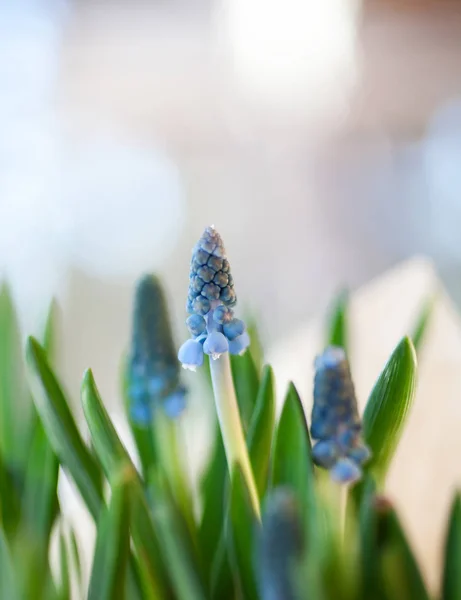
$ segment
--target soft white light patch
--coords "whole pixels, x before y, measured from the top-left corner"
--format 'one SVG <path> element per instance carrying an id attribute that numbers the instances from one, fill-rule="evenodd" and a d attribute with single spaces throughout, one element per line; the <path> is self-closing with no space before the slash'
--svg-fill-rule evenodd
<path id="1" fill-rule="evenodd" d="M 258 99 L 277 107 L 296 104 L 308 111 L 326 104 L 336 104 L 343 101 L 355 79 L 356 61 L 356 24 L 358 13 L 358 0 L 289 0 L 223 0 L 220 13 L 220 26 L 228 42 L 232 61 L 238 78 L 243 88 Z"/>
<path id="2" fill-rule="evenodd" d="M 76 145 L 63 163 L 61 175 L 61 198 L 68 216 L 67 225 L 62 234 L 62 246 L 70 255 L 71 262 L 94 276 L 106 277 L 130 275 L 146 268 L 158 268 L 178 241 L 184 220 L 185 202 L 179 171 L 174 163 L 163 153 L 147 147 L 94 137 Z"/>

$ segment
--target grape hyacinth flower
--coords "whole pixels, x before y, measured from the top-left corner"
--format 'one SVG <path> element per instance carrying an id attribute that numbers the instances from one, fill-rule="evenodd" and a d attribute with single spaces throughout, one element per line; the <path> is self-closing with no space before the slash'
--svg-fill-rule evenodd
<path id="1" fill-rule="evenodd" d="M 237 303 L 232 276 L 221 237 L 213 227 L 208 227 L 194 248 L 192 258 L 189 277 L 189 288 L 186 308 L 189 315 L 186 323 L 192 337 L 181 347 L 178 356 L 184 368 L 194 370 L 203 364 L 203 354 L 205 353 L 215 360 L 225 353 L 241 354 L 246 351 L 250 341 L 243 321 L 234 317 L 233 307 Z"/>
<path id="2" fill-rule="evenodd" d="M 314 462 L 319 466 L 329 470 L 333 480 L 342 483 L 351 483 L 360 479 L 362 475 L 361 466 L 370 459 L 370 451 L 363 441 L 361 433 L 362 427 L 358 412 L 354 388 L 347 359 L 344 350 L 338 347 L 330 346 L 315 361 L 314 396 L 311 424 L 311 437 L 316 441 L 312 450 Z"/>
<path id="3" fill-rule="evenodd" d="M 154 410 L 161 407 L 170 418 L 176 418 L 183 410 L 185 406 L 186 388 L 180 383 L 180 372 L 170 325 L 166 299 L 159 279 L 152 275 L 145 275 L 137 284 L 134 302 L 132 340 L 128 368 L 128 395 L 130 402 L 130 413 L 134 422 L 140 425 L 148 425 L 152 419 Z"/>
<path id="4" fill-rule="evenodd" d="M 304 543 L 302 532 L 301 516 L 295 495 L 290 488 L 280 487 L 272 491 L 265 503 L 259 542 L 258 555 L 258 581 L 261 600 L 293 600 L 297 597 L 294 582 L 294 567 L 302 555 Z"/>
<path id="5" fill-rule="evenodd" d="M 195 370 L 203 364 L 204 354 L 210 355 L 210 368 L 216 407 L 230 474 L 236 464 L 240 464 L 256 514 L 260 514 L 259 500 L 243 432 L 231 371 L 229 354 L 243 354 L 249 346 L 250 340 L 243 321 L 235 318 L 233 308 L 236 303 L 236 295 L 232 276 L 222 240 L 217 231 L 212 226 L 207 228 L 193 249 L 189 277 L 189 288 L 186 306 L 189 316 L 186 321 L 191 337 L 179 349 L 178 358 L 184 368 Z"/>

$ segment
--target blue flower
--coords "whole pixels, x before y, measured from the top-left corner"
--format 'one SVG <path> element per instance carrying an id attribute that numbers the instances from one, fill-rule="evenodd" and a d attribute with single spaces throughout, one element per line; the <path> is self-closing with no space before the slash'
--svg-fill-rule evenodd
<path id="1" fill-rule="evenodd" d="M 261 528 L 259 534 L 257 570 L 259 593 L 262 600 L 293 600 L 298 597 L 296 582 L 296 567 L 303 554 L 304 547 L 303 530 L 301 514 L 297 500 L 291 489 L 283 487 L 279 487 L 270 492 L 265 502 Z"/>
<path id="2" fill-rule="evenodd" d="M 229 341 L 229 352 L 233 355 L 242 355 L 246 350 L 250 344 L 250 338 L 246 330 L 244 333 L 233 340 Z"/>
<path id="3" fill-rule="evenodd" d="M 315 361 L 314 394 L 314 402 L 311 421 L 311 436 L 316 442 L 313 447 L 312 452 L 314 461 L 317 465 L 330 470 L 331 477 L 338 482 L 353 482 L 361 477 L 361 466 L 370 459 L 371 453 L 362 440 L 361 425 L 354 388 L 347 359 L 343 348 L 329 347 Z"/>
<path id="4" fill-rule="evenodd" d="M 189 287 L 186 305 L 189 316 L 186 323 L 193 340 L 189 340 L 179 349 L 178 358 L 185 368 L 194 368 L 203 364 L 203 352 L 216 359 L 226 352 L 233 354 L 243 354 L 251 343 L 244 322 L 234 317 L 233 306 L 237 303 L 232 276 L 221 237 L 213 227 L 208 227 L 205 231 L 193 250 L 189 278 Z M 193 342 L 199 343 L 200 347 Z"/>
<path id="5" fill-rule="evenodd" d="M 168 396 L 164 399 L 162 404 L 164 410 L 168 417 L 172 419 L 176 418 L 182 413 L 185 408 L 186 404 L 186 391 L 184 387 L 180 387 L 177 391 L 174 392 Z"/>
<path id="6" fill-rule="evenodd" d="M 186 391 L 180 381 L 180 371 L 171 330 L 167 302 L 159 279 L 152 275 L 145 275 L 138 283 L 135 291 L 132 332 L 132 337 L 128 367 L 127 393 L 130 404 L 129 408 L 131 417 L 137 424 L 149 424 L 156 408 L 163 405 L 165 399 L 175 394 L 182 395 L 184 408 Z"/>
<path id="7" fill-rule="evenodd" d="M 335 481 L 339 483 L 354 483 L 358 481 L 362 476 L 362 472 L 359 466 L 352 460 L 348 458 L 340 458 L 333 466 L 330 471 L 331 478 Z"/>
<path id="8" fill-rule="evenodd" d="M 320 440 L 313 446 L 312 453 L 313 458 L 316 464 L 324 468 L 328 469 L 334 466 L 338 459 L 339 453 L 339 449 L 338 444 L 336 444 L 334 440 Z"/>
<path id="9" fill-rule="evenodd" d="M 204 354 L 202 345 L 198 340 L 189 339 L 182 345 L 178 353 L 178 360 L 182 363 L 183 367 L 191 370 L 195 370 L 198 366 L 199 367 L 203 364 Z"/>
<path id="10" fill-rule="evenodd" d="M 217 359 L 222 354 L 229 350 L 229 342 L 225 335 L 217 331 L 212 331 L 207 337 L 203 345 L 203 351 L 214 359 Z"/>
<path id="11" fill-rule="evenodd" d="M 245 324 L 242 320 L 234 318 L 228 323 L 223 323 L 223 331 L 227 338 L 231 341 L 238 337 L 238 336 L 242 335 L 245 330 Z"/>
<path id="12" fill-rule="evenodd" d="M 141 425 L 149 424 L 152 419 L 152 407 L 150 403 L 142 402 L 133 402 L 130 406 L 130 416 L 134 423 Z"/>
<path id="13" fill-rule="evenodd" d="M 195 337 L 197 337 L 203 333 L 206 329 L 206 323 L 204 318 L 200 315 L 196 314 L 192 314 L 187 318 L 186 324 L 191 334 Z"/>

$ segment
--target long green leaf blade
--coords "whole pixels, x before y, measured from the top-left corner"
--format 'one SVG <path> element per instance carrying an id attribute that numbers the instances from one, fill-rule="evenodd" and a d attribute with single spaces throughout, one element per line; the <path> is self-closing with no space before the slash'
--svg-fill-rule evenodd
<path id="1" fill-rule="evenodd" d="M 270 462 L 270 455 L 275 419 L 275 405 L 273 372 L 271 366 L 265 366 L 263 370 L 255 407 L 247 438 L 247 443 L 256 484 L 260 499 L 264 496 L 267 487 Z"/>
<path id="2" fill-rule="evenodd" d="M 70 600 L 71 596 L 71 579 L 70 570 L 68 549 L 64 533 L 62 531 L 59 538 L 59 547 L 60 569 L 60 585 L 58 591 L 58 597 L 62 600 Z"/>
<path id="3" fill-rule="evenodd" d="M 116 431 L 103 404 L 95 383 L 93 375 L 89 368 L 84 375 L 81 390 L 82 405 L 84 413 L 91 435 L 92 443 L 96 454 L 108 479 L 110 480 L 126 467 L 131 465 L 132 463 L 127 451 L 120 440 Z"/>
<path id="4" fill-rule="evenodd" d="M 401 436 L 414 399 L 417 368 L 416 354 L 411 340 L 406 336 L 396 348 L 378 379 L 372 391 L 364 412 L 363 423 L 364 438 L 372 453 L 372 457 L 367 467 L 374 475 L 379 487 L 383 484 L 385 476 Z"/>
<path id="5" fill-rule="evenodd" d="M 297 391 L 294 385 L 290 383 L 275 436 L 272 471 L 272 487 L 286 486 L 291 488 L 295 493 L 306 521 L 306 525 L 309 530 L 311 522 L 315 520 L 315 507 L 314 474 L 311 451 L 311 444 L 303 407 Z"/>
<path id="6" fill-rule="evenodd" d="M 185 520 L 179 512 L 168 489 L 164 476 L 156 475 L 150 477 L 150 488 L 152 500 L 152 516 L 155 528 L 158 534 L 162 550 L 165 555 L 165 561 L 172 587 L 178 600 L 205 600 L 206 596 L 200 578 L 201 569 L 196 560 L 192 540 L 188 532 Z"/>
<path id="7" fill-rule="evenodd" d="M 125 582 L 128 563 L 130 542 L 129 533 L 129 489 L 131 474 L 127 469 L 112 486 L 112 494 L 109 507 L 103 510 L 98 523 L 96 545 L 93 561 L 88 594 L 88 600 L 123 600 L 125 596 Z"/>
<path id="8" fill-rule="evenodd" d="M 4 462 L 12 471 L 21 470 L 27 457 L 24 446 L 24 436 L 27 430 L 31 409 L 24 382 L 21 338 L 16 314 L 10 292 L 7 286 L 3 284 L 0 290 L 0 449 Z"/>
<path id="9" fill-rule="evenodd" d="M 257 395 L 259 387 L 259 379 L 258 372 L 250 352 L 246 352 L 242 356 L 232 355 L 231 360 L 232 374 L 243 427 L 245 432 L 248 430 L 256 403 Z"/>
<path id="10" fill-rule="evenodd" d="M 263 366 L 263 359 L 264 353 L 262 345 L 256 320 L 250 316 L 244 319 L 247 324 L 247 331 L 249 335 L 250 339 L 250 345 L 248 350 L 251 354 L 254 363 L 256 367 L 258 372 Z"/>
<path id="11" fill-rule="evenodd" d="M 84 443 L 81 437 L 64 394 L 55 376 L 48 363 L 45 352 L 35 338 L 29 337 L 26 354 L 27 358 L 29 380 L 37 409 L 48 438 L 64 469 L 68 471 L 76 484 L 93 517 L 97 520 L 102 503 L 102 494 L 100 486 L 100 471 L 97 463 Z"/>
<path id="12" fill-rule="evenodd" d="M 43 552 L 47 552 L 52 526 L 58 511 L 58 497 L 57 490 L 59 467 L 58 459 L 50 446 L 44 430 L 40 422 L 37 422 L 35 429 L 26 476 L 23 500 L 23 518 L 27 524 L 26 526 L 30 534 L 43 545 Z"/>
<path id="13" fill-rule="evenodd" d="M 379 549 L 381 581 L 389 599 L 404 600 L 416 599 L 421 600 L 429 600 L 429 596 L 416 560 L 410 547 L 395 511 L 390 507 L 386 506 L 382 507 L 378 504 L 377 544 Z"/>
<path id="14" fill-rule="evenodd" d="M 348 349 L 348 332 L 347 311 L 349 298 L 347 290 L 343 290 L 337 297 L 335 300 L 330 313 L 328 322 L 326 340 L 328 345 L 342 347 L 347 353 Z"/>
<path id="15" fill-rule="evenodd" d="M 16 530 L 20 516 L 20 503 L 19 494 L 14 481 L 3 460 L 3 458 L 0 453 L 0 525 L 2 525 L 7 536 L 13 535 Z"/>
<path id="16" fill-rule="evenodd" d="M 74 529 L 70 529 L 70 534 L 69 532 L 70 540 L 69 538 L 70 546 L 70 553 L 73 567 L 73 571 L 75 574 L 77 589 L 83 596 L 82 588 L 83 590 L 83 578 L 82 567 L 80 557 L 80 553 L 76 535 Z"/>
<path id="17" fill-rule="evenodd" d="M 57 489 L 59 468 L 59 461 L 51 446 L 34 407 L 31 425 L 31 443 L 25 478 L 22 502 L 23 517 L 28 534 L 33 536 L 36 542 L 41 545 L 40 553 L 45 561 L 48 553 L 49 538 L 54 521 L 59 511 L 59 506 Z M 57 309 L 56 303 L 52 301 L 46 321 L 44 336 L 44 347 L 49 365 L 53 362 L 56 352 L 55 325 Z"/>
<path id="18" fill-rule="evenodd" d="M 231 487 L 230 508 L 230 522 L 229 549 L 231 560 L 238 574 L 242 596 L 249 600 L 258 600 L 258 595 L 254 561 L 256 551 L 255 541 L 259 536 L 260 525 L 259 520 L 253 509 L 244 478 L 239 464 L 233 470 Z"/>
<path id="19" fill-rule="evenodd" d="M 451 509 L 445 547 L 445 552 L 442 591 L 442 600 L 458 600 L 461 596 L 461 494 L 457 493 L 453 501 Z"/>
<path id="20" fill-rule="evenodd" d="M 4 532 L 0 527 L 0 598 L 4 598 L 10 600 L 21 600 L 19 588 L 20 588 L 17 576 L 16 566 L 13 561 L 10 548 Z"/>
<path id="21" fill-rule="evenodd" d="M 88 370 L 85 374 L 82 386 L 82 403 L 85 416 L 89 427 L 95 451 L 107 477 L 111 481 L 117 473 L 127 468 L 131 468 L 135 473 L 135 468 L 112 423 L 103 404 L 95 383 L 92 371 Z M 138 554 L 141 574 L 146 592 L 150 598 L 161 597 L 165 589 L 165 570 L 162 555 L 157 536 L 154 530 L 147 503 L 138 475 L 130 486 L 131 526 L 131 531 Z"/>
<path id="22" fill-rule="evenodd" d="M 428 327 L 430 323 L 436 300 L 435 296 L 426 300 L 417 319 L 411 335 L 411 338 L 416 351 L 419 352 L 423 344 L 427 331 Z"/>
<path id="23" fill-rule="evenodd" d="M 226 485 L 229 481 L 226 457 L 219 426 L 217 424 L 214 446 L 211 453 L 211 459 L 200 484 L 200 488 L 203 507 L 202 517 L 198 531 L 199 544 L 202 552 L 205 565 L 211 565 L 215 556 L 221 533 L 224 520 L 225 508 L 225 493 Z"/>

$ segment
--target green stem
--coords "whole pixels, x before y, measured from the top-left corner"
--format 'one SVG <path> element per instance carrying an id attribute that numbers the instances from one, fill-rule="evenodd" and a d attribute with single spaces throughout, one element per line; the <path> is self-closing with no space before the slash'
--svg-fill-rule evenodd
<path id="1" fill-rule="evenodd" d="M 229 471 L 231 475 L 234 465 L 239 464 L 246 482 L 255 514 L 260 518 L 260 508 L 259 499 L 242 427 L 231 371 L 229 354 L 225 352 L 217 360 L 210 360 L 210 369 L 217 413 L 224 445 Z"/>

